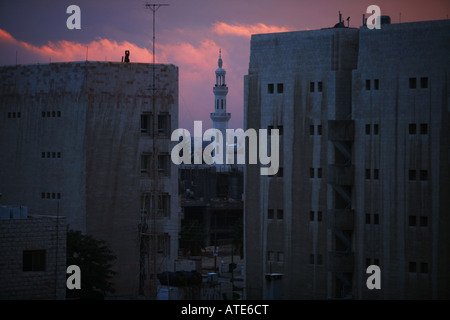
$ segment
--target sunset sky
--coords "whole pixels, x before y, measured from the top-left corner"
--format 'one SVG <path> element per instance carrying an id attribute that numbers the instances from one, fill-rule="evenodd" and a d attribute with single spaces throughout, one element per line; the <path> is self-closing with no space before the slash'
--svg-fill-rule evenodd
<path id="1" fill-rule="evenodd" d="M 179 126 L 192 131 L 194 120 L 204 120 L 203 129 L 213 127 L 209 115 L 215 106 L 212 90 L 215 80 L 214 72 L 217 67 L 218 52 L 221 47 L 224 67 L 227 71 L 227 84 L 229 88 L 227 108 L 232 115 L 229 128 L 243 128 L 243 77 L 247 72 L 249 60 L 251 34 L 316 29 L 331 27 L 338 22 L 338 12 L 341 11 L 343 18 L 350 17 L 350 27 L 361 27 L 363 15 L 369 5 L 375 4 L 381 7 L 381 15 L 390 15 L 392 23 L 446 19 L 450 13 L 450 0 L 164 0 L 155 3 L 167 3 L 171 6 L 160 8 L 156 15 L 157 49 L 156 62 L 176 64 L 179 68 L 180 85 L 179 98 Z M 0 65 L 14 65 L 17 59 L 19 64 L 42 63 L 68 61 L 81 61 L 86 59 L 86 47 L 88 47 L 88 61 L 120 61 L 125 50 L 130 50 L 130 62 L 152 62 L 152 11 L 145 8 L 145 1 L 139 0 L 16 0 L 12 1 L 0 0 Z M 66 26 L 66 21 L 69 16 L 66 12 L 67 7 L 74 4 L 81 8 L 81 30 L 69 30 Z"/>

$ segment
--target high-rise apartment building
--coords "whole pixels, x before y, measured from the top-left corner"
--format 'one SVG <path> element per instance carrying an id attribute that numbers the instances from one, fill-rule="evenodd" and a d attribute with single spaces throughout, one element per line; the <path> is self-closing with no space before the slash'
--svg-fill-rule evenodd
<path id="1" fill-rule="evenodd" d="M 394 24 L 382 23 L 390 19 L 382 19 L 381 29 L 347 28 L 341 22 L 333 28 L 252 36 L 249 72 L 245 79 L 245 128 L 280 129 L 280 170 L 276 176 L 260 176 L 259 165 L 247 165 L 244 172 L 245 192 L 244 214 L 245 218 L 246 299 L 379 299 L 450 298 L 450 200 L 450 153 L 449 111 L 450 81 L 450 20 Z M 368 290 L 366 267 L 377 264 L 381 271 L 381 289 Z"/>

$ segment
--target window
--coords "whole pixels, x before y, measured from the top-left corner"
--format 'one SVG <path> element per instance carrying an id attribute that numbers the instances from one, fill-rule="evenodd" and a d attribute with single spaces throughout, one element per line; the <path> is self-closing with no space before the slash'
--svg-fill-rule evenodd
<path id="1" fill-rule="evenodd" d="M 322 168 L 318 168 L 318 178 L 322 178 Z"/>
<path id="2" fill-rule="evenodd" d="M 165 193 L 158 195 L 158 216 L 167 217 L 171 216 L 170 215 L 170 195 L 166 193 Z"/>
<path id="3" fill-rule="evenodd" d="M 314 135 L 314 125 L 310 125 L 310 135 Z"/>
<path id="4" fill-rule="evenodd" d="M 283 219 L 283 210 L 282 209 L 278 209 L 277 212 L 277 219 Z"/>
<path id="5" fill-rule="evenodd" d="M 409 262 L 409 266 L 408 271 L 411 272 L 416 272 L 417 269 L 416 262 Z"/>
<path id="6" fill-rule="evenodd" d="M 268 219 L 274 219 L 274 210 L 272 209 L 268 209 Z"/>
<path id="7" fill-rule="evenodd" d="M 282 262 L 284 261 L 284 252 L 278 252 L 277 255 L 277 261 Z"/>
<path id="8" fill-rule="evenodd" d="M 379 224 L 379 214 L 374 214 L 374 224 L 377 225 Z"/>
<path id="9" fill-rule="evenodd" d="M 377 180 L 379 179 L 379 169 L 374 169 L 374 179 Z"/>
<path id="10" fill-rule="evenodd" d="M 423 181 L 427 181 L 428 179 L 428 174 L 427 170 L 420 170 L 420 180 Z"/>
<path id="11" fill-rule="evenodd" d="M 45 192 L 42 192 L 41 194 L 41 198 L 44 199 L 45 199 L 45 195 L 46 197 Z"/>
<path id="12" fill-rule="evenodd" d="M 46 251 L 44 250 L 29 250 L 31 251 L 25 250 L 27 251 L 23 251 L 23 271 L 45 271 L 46 267 Z"/>
<path id="13" fill-rule="evenodd" d="M 221 109 L 224 109 L 224 101 L 225 100 L 221 99 Z"/>
<path id="14" fill-rule="evenodd" d="M 42 117 L 45 117 L 46 113 L 45 111 L 42 111 Z"/>
<path id="15" fill-rule="evenodd" d="M 315 219 L 315 215 L 314 211 L 310 211 L 310 221 L 314 221 Z"/>
<path id="16" fill-rule="evenodd" d="M 141 133 L 151 133 L 151 115 L 149 114 L 142 114 L 141 117 Z"/>
<path id="17" fill-rule="evenodd" d="M 319 222 L 322 221 L 322 212 L 320 211 L 318 211 L 318 215 L 317 219 Z"/>
<path id="18" fill-rule="evenodd" d="M 371 264 L 371 259 L 370 258 L 366 258 L 366 268 L 370 266 Z"/>
<path id="19" fill-rule="evenodd" d="M 281 167 L 280 166 L 276 175 L 278 177 L 283 177 L 283 168 Z"/>
<path id="20" fill-rule="evenodd" d="M 278 83 L 277 86 L 277 93 L 283 93 L 284 89 L 284 87 L 283 83 Z"/>
<path id="21" fill-rule="evenodd" d="M 170 115 L 168 114 L 162 114 L 158 115 L 158 134 L 161 135 L 166 136 L 170 135 Z"/>
<path id="22" fill-rule="evenodd" d="M 378 258 L 374 258 L 374 265 L 375 265 L 379 266 L 380 264 L 379 263 L 379 259 Z"/>
<path id="23" fill-rule="evenodd" d="M 158 172 L 160 175 L 169 176 L 170 174 L 170 156 L 166 154 L 161 154 L 163 155 L 158 155 Z"/>
<path id="24" fill-rule="evenodd" d="M 366 90 L 370 90 L 371 84 L 370 86 L 370 81 L 368 78 L 366 81 L 366 86 L 365 84 Z"/>
<path id="25" fill-rule="evenodd" d="M 42 158 L 45 158 L 45 152 L 42 152 L 41 155 Z"/>
<path id="26" fill-rule="evenodd" d="M 408 174 L 410 182 L 411 181 L 416 180 L 416 171 L 414 170 L 409 170 Z"/>
<path id="27" fill-rule="evenodd" d="M 279 130 L 279 134 L 280 136 L 283 135 L 283 127 L 284 126 L 280 125 L 276 128 Z"/>
<path id="28" fill-rule="evenodd" d="M 374 88 L 375 90 L 379 90 L 379 79 L 374 79 Z"/>
<path id="29" fill-rule="evenodd" d="M 366 135 L 370 135 L 371 129 L 370 128 L 370 124 L 366 124 L 365 127 L 365 131 Z"/>
<path id="30" fill-rule="evenodd" d="M 421 88 L 428 88 L 428 77 L 421 77 L 420 81 L 421 83 Z"/>
<path id="31" fill-rule="evenodd" d="M 374 135 L 378 135 L 379 133 L 379 125 L 378 124 L 374 124 Z"/>
<path id="32" fill-rule="evenodd" d="M 409 134 L 416 134 L 416 124 L 412 123 L 410 124 L 409 125 Z"/>
<path id="33" fill-rule="evenodd" d="M 61 117 L 61 111 L 57 111 L 57 117 Z"/>
<path id="34" fill-rule="evenodd" d="M 323 90 L 322 82 L 318 82 L 318 92 L 322 92 Z"/>
<path id="35" fill-rule="evenodd" d="M 428 226 L 428 220 L 427 216 L 421 216 L 420 219 L 420 225 L 421 227 L 425 227 Z"/>
<path id="36" fill-rule="evenodd" d="M 365 213 L 365 223 L 367 224 L 371 224 L 371 215 L 367 213 L 366 215 Z"/>
<path id="37" fill-rule="evenodd" d="M 422 262 L 421 265 L 420 269 L 420 273 L 427 274 L 428 272 L 428 263 L 426 263 Z"/>
<path id="38" fill-rule="evenodd" d="M 268 84 L 268 92 L 269 94 L 273 94 L 274 92 L 274 84 Z"/>
<path id="39" fill-rule="evenodd" d="M 310 178 L 314 178 L 314 168 L 310 168 Z"/>
<path id="40" fill-rule="evenodd" d="M 365 172 L 365 179 L 368 180 L 371 178 L 371 171 L 370 169 L 366 169 Z"/>
<path id="41" fill-rule="evenodd" d="M 415 89 L 417 85 L 416 80 L 416 78 L 409 78 L 409 88 L 411 89 Z"/>
<path id="42" fill-rule="evenodd" d="M 157 238 L 157 252 L 166 256 L 170 254 L 170 237 L 168 234 L 164 234 L 162 235 L 158 235 Z"/>
<path id="43" fill-rule="evenodd" d="M 317 263 L 318 265 L 322 265 L 322 256 L 323 255 L 319 254 L 317 256 Z"/>
<path id="44" fill-rule="evenodd" d="M 318 125 L 318 135 L 322 135 L 322 125 Z"/>
<path id="45" fill-rule="evenodd" d="M 310 259 L 309 263 L 312 264 L 314 264 L 314 254 L 310 254 Z"/>
<path id="46" fill-rule="evenodd" d="M 428 134 L 428 125 L 426 123 L 422 123 L 421 125 L 420 123 L 420 134 Z"/>
<path id="47" fill-rule="evenodd" d="M 275 252 L 273 251 L 269 251 L 267 252 L 268 260 L 269 261 L 275 261 Z"/>
<path id="48" fill-rule="evenodd" d="M 310 92 L 314 92 L 315 88 L 313 87 L 315 87 L 314 82 L 310 82 Z"/>
<path id="49" fill-rule="evenodd" d="M 141 164 L 140 169 L 141 173 L 145 173 L 149 172 L 150 162 L 150 155 L 148 154 L 141 154 Z"/>
<path id="50" fill-rule="evenodd" d="M 409 216 L 408 221 L 408 226 L 416 226 L 416 216 L 411 216 L 413 215 Z"/>
<path id="51" fill-rule="evenodd" d="M 61 158 L 61 152 L 57 152 L 57 158 Z"/>

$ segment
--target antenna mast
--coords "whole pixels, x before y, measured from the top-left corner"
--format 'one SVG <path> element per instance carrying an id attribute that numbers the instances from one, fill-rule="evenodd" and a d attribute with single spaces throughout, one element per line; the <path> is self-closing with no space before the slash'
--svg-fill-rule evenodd
<path id="1" fill-rule="evenodd" d="M 158 119 L 156 109 L 156 87 L 155 44 L 156 40 L 155 33 L 155 15 L 157 10 L 163 6 L 169 6 L 169 4 L 158 4 L 146 3 L 145 7 L 152 10 L 153 16 L 152 73 L 152 122 L 151 131 L 152 137 L 151 184 L 151 189 L 149 202 L 150 206 L 149 210 L 152 219 L 150 233 L 148 232 L 147 215 L 145 212 L 141 213 L 141 220 L 139 224 L 140 259 L 139 286 L 139 295 L 145 296 L 146 264 L 146 256 L 149 260 L 148 266 L 150 273 L 150 279 L 152 283 L 151 294 L 156 293 L 156 275 L 157 257 L 156 253 L 157 247 L 156 219 L 158 198 L 160 193 L 158 165 L 157 140 Z M 153 262 L 153 267 L 150 266 L 150 262 Z M 144 203 L 147 203 L 145 199 L 144 197 Z"/>

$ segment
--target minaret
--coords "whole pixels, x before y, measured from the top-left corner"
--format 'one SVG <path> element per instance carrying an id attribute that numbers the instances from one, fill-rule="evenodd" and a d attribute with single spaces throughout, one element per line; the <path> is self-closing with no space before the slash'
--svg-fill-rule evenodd
<path id="1" fill-rule="evenodd" d="M 213 128 L 220 130 L 222 132 L 223 142 L 223 154 L 225 155 L 226 151 L 226 129 L 228 129 L 228 122 L 231 118 L 231 114 L 226 112 L 226 97 L 228 92 L 228 88 L 225 81 L 226 71 L 222 68 L 223 62 L 221 56 L 221 50 L 219 51 L 218 68 L 215 72 L 216 76 L 216 83 L 213 89 L 213 91 L 215 98 L 215 104 L 214 111 L 216 112 L 209 114 L 213 122 Z M 225 156 L 223 164 L 225 164 Z"/>

